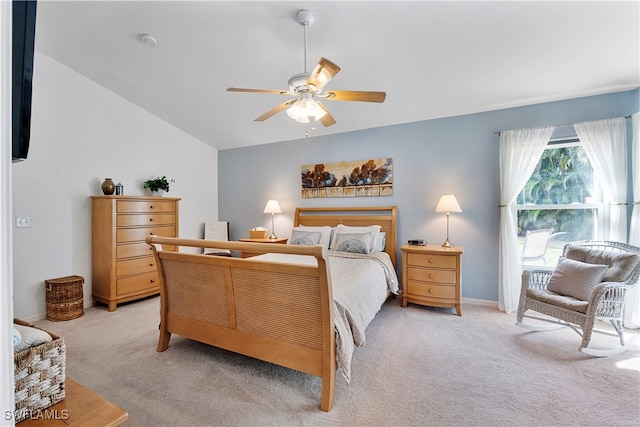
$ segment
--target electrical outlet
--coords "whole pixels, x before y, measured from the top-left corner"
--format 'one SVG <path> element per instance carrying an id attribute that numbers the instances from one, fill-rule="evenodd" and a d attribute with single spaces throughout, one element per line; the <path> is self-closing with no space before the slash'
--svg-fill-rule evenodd
<path id="1" fill-rule="evenodd" d="M 31 227 L 31 221 L 30 217 L 16 217 L 16 227 L 19 228 L 26 228 Z"/>

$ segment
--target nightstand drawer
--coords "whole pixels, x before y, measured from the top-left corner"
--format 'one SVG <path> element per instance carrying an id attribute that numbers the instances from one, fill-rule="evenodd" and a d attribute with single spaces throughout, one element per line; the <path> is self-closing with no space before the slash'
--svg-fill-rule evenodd
<path id="1" fill-rule="evenodd" d="M 451 299 L 455 299 L 456 295 L 456 290 L 455 286 L 438 285 L 428 284 L 429 283 L 415 282 L 410 280 L 406 283 L 408 283 L 408 292 L 410 295 L 423 296 L 431 298 Z"/>
<path id="2" fill-rule="evenodd" d="M 443 270 L 420 268 L 416 268 L 408 267 L 408 279 L 429 282 L 452 284 L 456 283 L 456 270 Z"/>
<path id="3" fill-rule="evenodd" d="M 443 255 L 421 254 L 407 253 L 407 264 L 409 265 L 426 267 L 433 268 L 447 268 L 456 269 L 456 257 L 454 256 Z"/>

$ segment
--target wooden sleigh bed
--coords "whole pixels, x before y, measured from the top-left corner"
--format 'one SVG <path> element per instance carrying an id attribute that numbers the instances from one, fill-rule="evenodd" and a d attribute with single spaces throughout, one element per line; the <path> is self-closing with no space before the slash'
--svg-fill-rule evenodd
<path id="1" fill-rule="evenodd" d="M 342 306 L 334 300 L 334 293 L 346 293 L 341 288 L 336 291 L 332 282 L 344 281 L 342 277 L 336 278 L 338 268 L 331 251 L 325 246 L 286 245 L 172 238 L 149 236 L 146 241 L 152 245 L 160 274 L 161 306 L 160 334 L 157 351 L 167 350 L 171 334 L 175 334 L 322 378 L 320 409 L 329 412 L 333 404 L 337 366 L 336 342 L 341 353 L 340 324 L 344 332 Z M 357 227 L 379 225 L 386 236 L 385 251 L 394 269 L 396 254 L 396 229 L 397 215 L 395 206 L 380 207 L 332 208 L 297 208 L 293 227 L 303 226 L 312 227 L 343 225 Z M 213 256 L 183 252 L 163 251 L 161 245 L 175 245 L 185 247 L 228 249 L 232 251 L 264 252 L 267 254 L 251 258 Z M 379 298 L 373 316 L 393 291 L 390 286 Z M 304 258 L 304 263 L 292 263 L 289 258 Z M 346 254 L 340 254 L 339 263 L 344 263 Z M 366 318 L 364 326 L 371 320 Z"/>

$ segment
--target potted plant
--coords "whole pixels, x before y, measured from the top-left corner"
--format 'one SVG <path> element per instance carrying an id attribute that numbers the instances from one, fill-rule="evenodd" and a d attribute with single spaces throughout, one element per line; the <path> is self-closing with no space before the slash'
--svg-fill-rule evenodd
<path id="1" fill-rule="evenodd" d="M 169 192 L 169 188 L 170 184 L 165 175 L 157 178 L 148 180 L 143 183 L 143 188 L 148 189 L 155 195 L 161 196 L 164 191 Z"/>

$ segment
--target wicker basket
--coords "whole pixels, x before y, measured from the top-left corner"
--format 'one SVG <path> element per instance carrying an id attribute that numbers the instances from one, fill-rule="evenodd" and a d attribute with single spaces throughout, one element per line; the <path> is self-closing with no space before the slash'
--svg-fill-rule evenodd
<path id="1" fill-rule="evenodd" d="M 14 354 L 15 406 L 15 422 L 17 423 L 28 417 L 38 416 L 40 411 L 65 399 L 65 378 L 66 348 L 63 337 L 45 331 L 54 339 L 50 342 L 44 343 Z M 35 328 L 32 324 L 14 318 L 14 323 Z"/>
<path id="2" fill-rule="evenodd" d="M 80 317 L 84 314 L 83 308 L 84 304 L 83 295 L 83 288 L 84 278 L 80 276 L 69 276 L 60 278 L 45 280 L 47 320 L 58 321 L 62 321 L 74 319 Z"/>
<path id="3" fill-rule="evenodd" d="M 249 232 L 251 240 L 252 239 L 263 239 L 267 237 L 268 230 L 264 229 L 266 230 L 250 230 Z"/>

